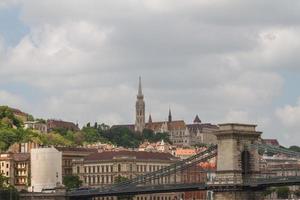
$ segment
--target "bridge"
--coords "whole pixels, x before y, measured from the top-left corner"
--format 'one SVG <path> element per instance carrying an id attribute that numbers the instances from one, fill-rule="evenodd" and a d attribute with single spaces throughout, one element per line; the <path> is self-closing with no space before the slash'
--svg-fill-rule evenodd
<path id="1" fill-rule="evenodd" d="M 266 145 L 260 143 L 260 137 L 262 133 L 255 130 L 257 126 L 246 124 L 220 124 L 220 130 L 215 133 L 218 141 L 217 145 L 210 146 L 205 150 L 191 157 L 154 172 L 152 172 L 139 176 L 127 181 L 107 187 L 73 191 L 67 193 L 67 197 L 72 200 L 87 199 L 92 199 L 96 197 L 130 195 L 192 191 L 202 191 L 209 190 L 214 191 L 214 199 L 218 200 L 241 199 L 262 199 L 261 192 L 269 187 L 293 185 L 300 185 L 300 176 L 290 176 L 286 177 L 267 174 L 263 174 L 260 170 L 259 165 L 259 152 L 279 153 L 294 157 L 300 157 L 299 153 L 287 150 L 282 148 Z M 217 158 L 217 170 L 205 169 L 201 164 L 214 158 Z"/>

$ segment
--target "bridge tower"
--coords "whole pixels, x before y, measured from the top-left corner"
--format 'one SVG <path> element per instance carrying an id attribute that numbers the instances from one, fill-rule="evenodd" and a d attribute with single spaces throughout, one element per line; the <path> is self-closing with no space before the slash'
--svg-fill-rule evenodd
<path id="1" fill-rule="evenodd" d="M 255 178 L 259 172 L 259 159 L 258 150 L 250 148 L 251 144 L 255 144 L 258 143 L 261 135 L 261 132 L 256 131 L 256 125 L 248 124 L 229 123 L 225 124 L 220 124 L 219 129 L 215 134 L 217 138 L 218 149 L 217 164 L 217 171 L 215 181 L 216 184 L 223 184 L 240 185 L 251 178 Z M 225 191 L 214 192 L 215 200 L 234 200 L 232 199 L 255 200 L 260 199 L 259 193 L 251 191 Z"/>

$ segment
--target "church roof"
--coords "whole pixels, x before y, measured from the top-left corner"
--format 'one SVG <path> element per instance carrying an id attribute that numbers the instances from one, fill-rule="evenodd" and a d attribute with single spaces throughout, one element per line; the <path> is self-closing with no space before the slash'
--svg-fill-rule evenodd
<path id="1" fill-rule="evenodd" d="M 201 124 L 197 123 L 195 124 L 188 124 L 186 125 L 190 132 L 197 132 L 197 130 L 203 131 L 201 130 L 205 128 L 214 129 L 218 129 L 218 127 L 219 126 L 208 123 L 203 124 L 203 123 Z"/>
<path id="2" fill-rule="evenodd" d="M 168 122 L 168 129 L 171 130 L 185 129 L 186 127 L 186 125 L 184 121 L 182 120 L 176 120 L 178 121 L 174 121 Z"/>
<path id="3" fill-rule="evenodd" d="M 201 121 L 198 115 L 197 114 L 193 122 L 196 123 L 201 123 Z"/>
<path id="4" fill-rule="evenodd" d="M 184 121 L 182 120 L 178 120 L 176 121 L 172 121 L 170 122 L 166 121 L 154 122 L 150 123 L 146 123 L 146 124 L 145 128 L 150 129 L 154 131 L 159 131 L 163 128 L 167 128 L 169 131 L 174 130 L 185 129 L 186 127 L 186 125 Z M 163 125 L 165 125 L 168 127 L 163 127 Z"/>
<path id="5" fill-rule="evenodd" d="M 107 160 L 112 160 L 115 158 L 130 157 L 134 157 L 135 159 L 142 160 L 162 160 L 169 161 L 177 159 L 172 155 L 169 153 L 152 152 L 138 151 L 130 151 L 124 150 L 122 151 L 108 151 L 97 153 L 91 154 L 85 158 L 86 161 L 90 161 Z"/>

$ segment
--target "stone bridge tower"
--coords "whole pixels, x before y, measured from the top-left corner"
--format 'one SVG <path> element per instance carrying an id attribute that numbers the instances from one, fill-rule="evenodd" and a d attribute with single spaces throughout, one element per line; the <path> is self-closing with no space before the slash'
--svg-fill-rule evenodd
<path id="1" fill-rule="evenodd" d="M 261 135 L 261 132 L 256 131 L 256 125 L 232 123 L 226 124 L 220 124 L 219 129 L 215 134 L 217 138 L 218 149 L 217 166 L 217 172 L 215 182 L 220 184 L 221 183 L 237 184 L 241 184 L 248 179 L 256 177 L 259 173 L 259 159 L 258 150 L 250 148 L 251 144 L 255 144 L 258 143 Z M 221 200 L 238 199 L 260 199 L 256 192 L 244 191 L 238 192 L 215 192 L 215 200 L 223 199 Z"/>

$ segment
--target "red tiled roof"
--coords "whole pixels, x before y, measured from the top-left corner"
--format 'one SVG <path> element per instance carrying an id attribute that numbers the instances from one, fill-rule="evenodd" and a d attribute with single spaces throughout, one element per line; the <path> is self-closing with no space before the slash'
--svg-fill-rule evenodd
<path id="1" fill-rule="evenodd" d="M 277 139 L 263 139 L 263 143 L 266 144 L 277 146 L 279 146 L 279 143 Z"/>
<path id="2" fill-rule="evenodd" d="M 168 153 L 153 152 L 135 151 L 127 151 L 124 150 L 120 151 L 106 151 L 98 153 L 94 153 L 90 155 L 85 158 L 86 161 L 107 160 L 111 160 L 117 157 L 134 157 L 138 160 L 164 160 L 168 161 L 176 159 L 174 156 Z"/>
<path id="3" fill-rule="evenodd" d="M 49 119 L 51 120 L 47 120 L 47 127 L 48 129 L 59 128 L 64 128 L 74 131 L 78 131 L 79 129 L 73 122 L 69 122 L 60 120 Z"/>

